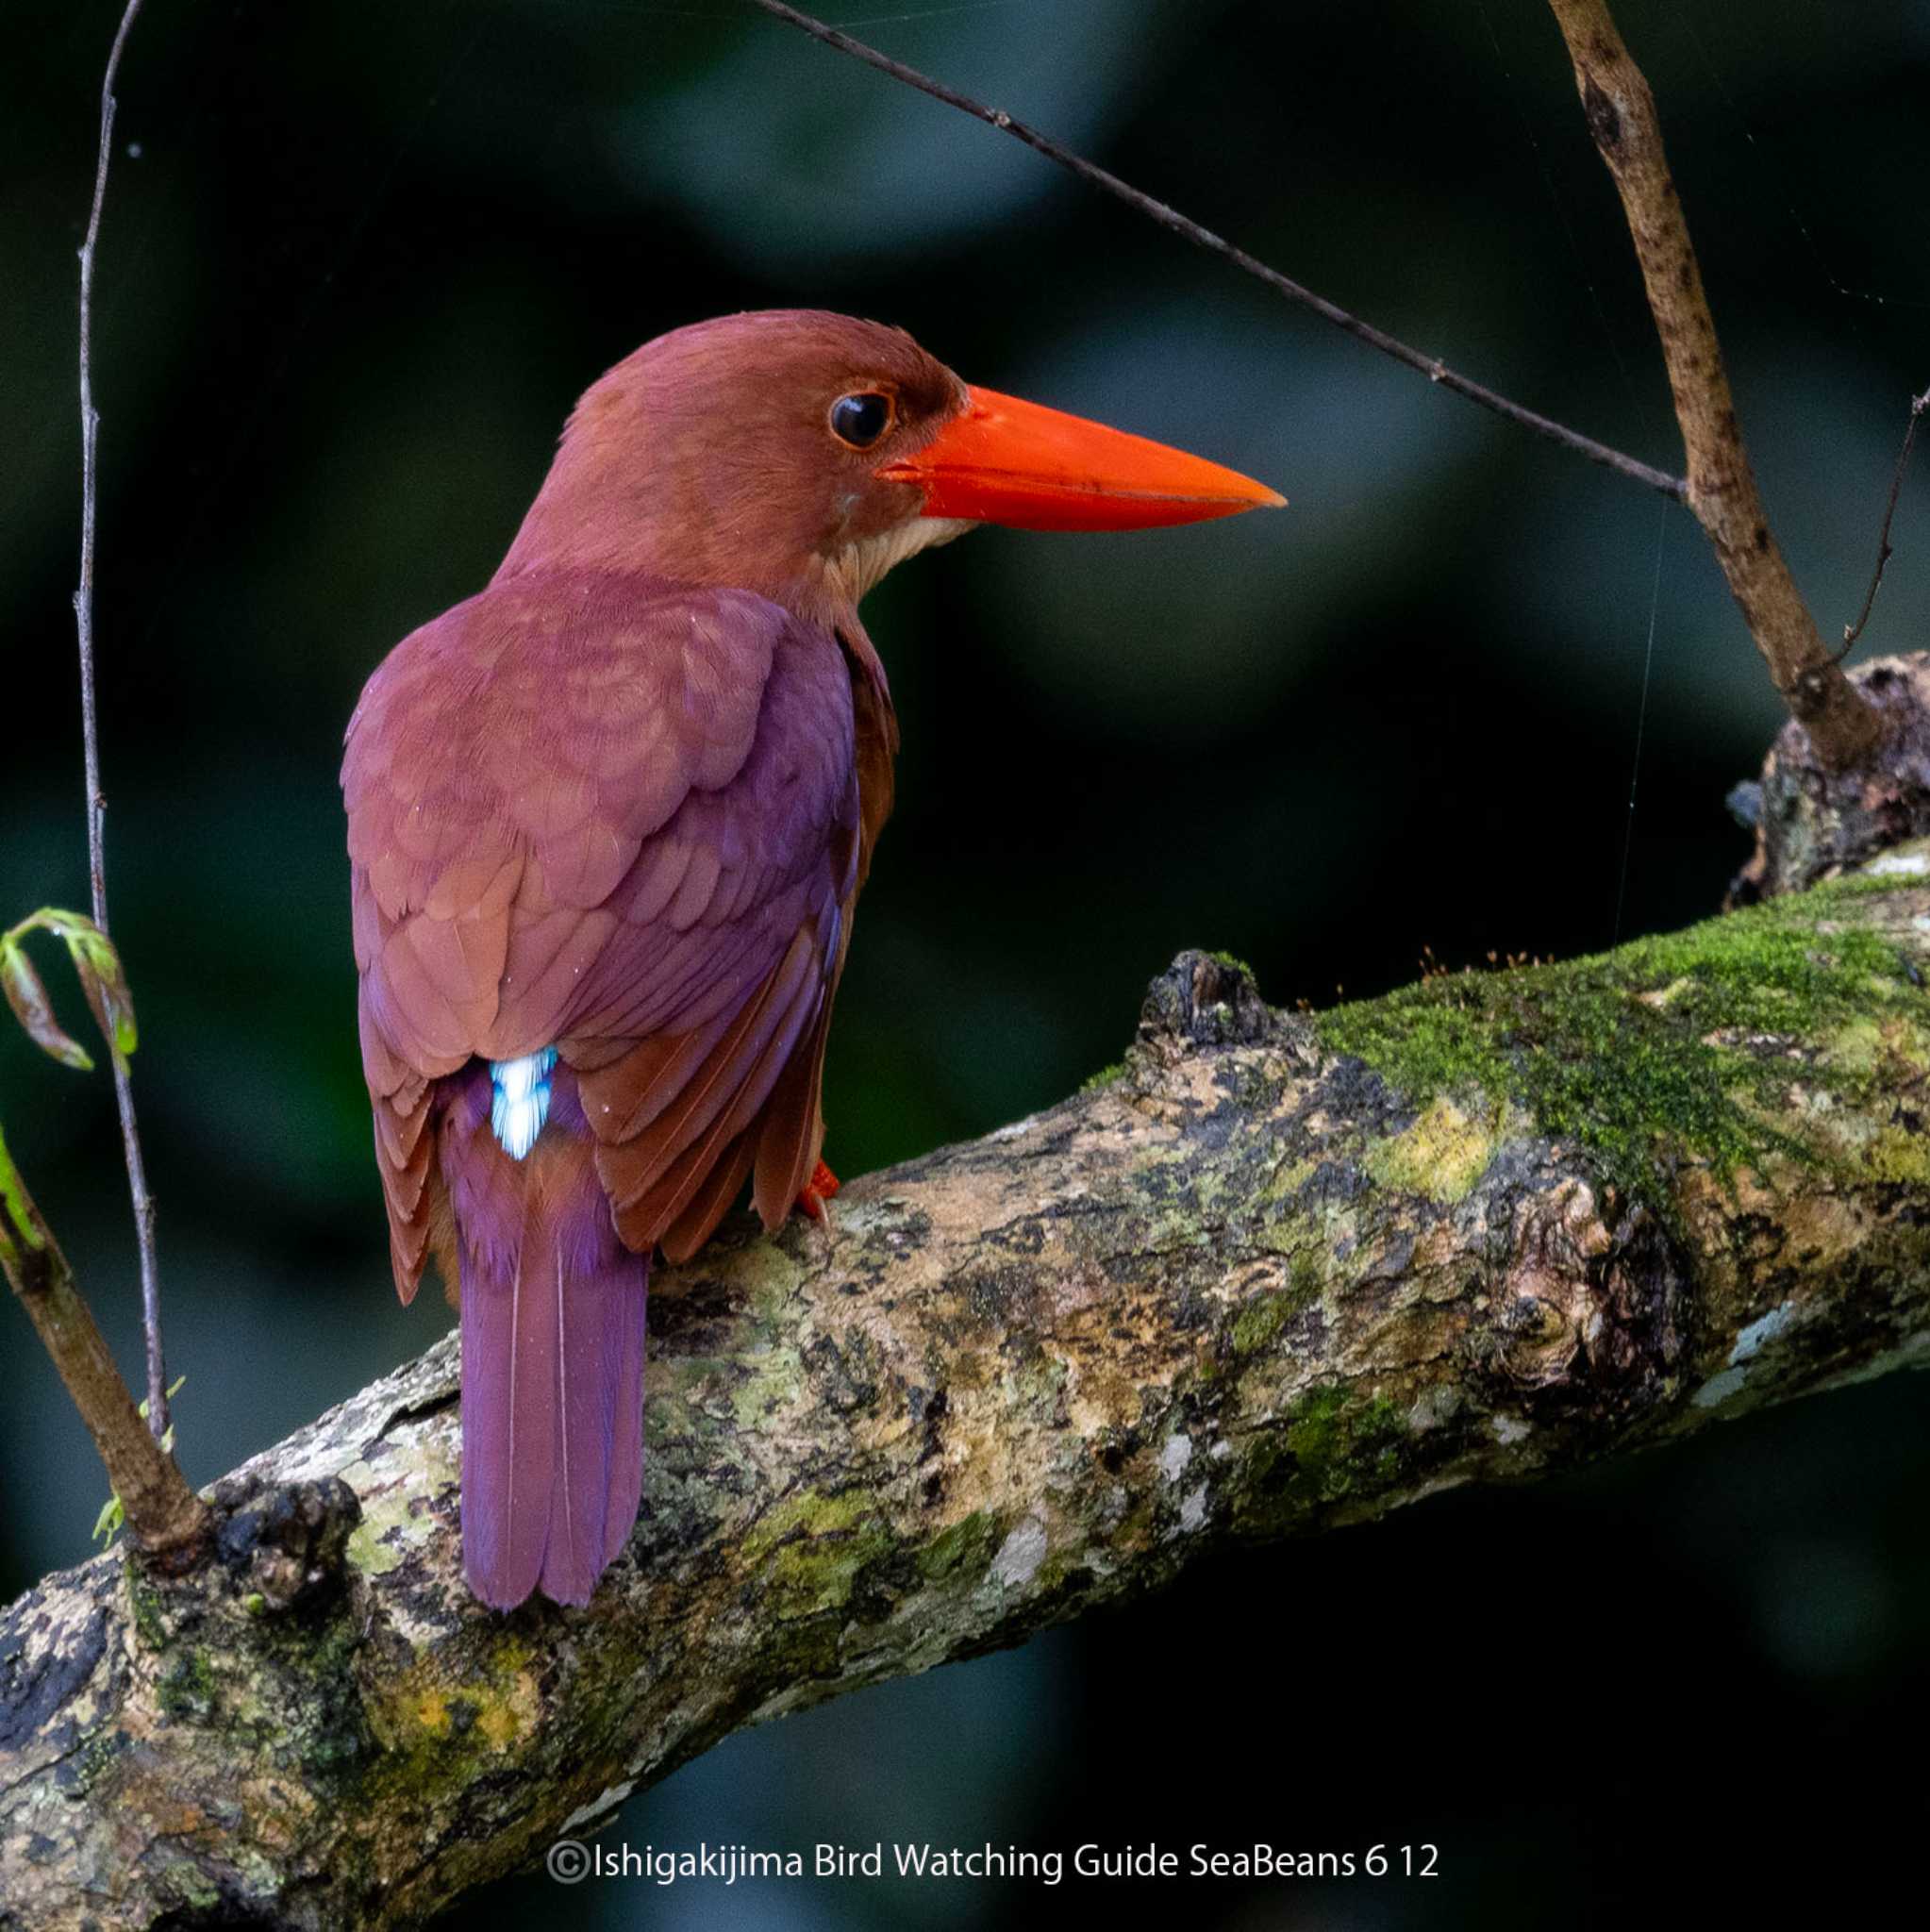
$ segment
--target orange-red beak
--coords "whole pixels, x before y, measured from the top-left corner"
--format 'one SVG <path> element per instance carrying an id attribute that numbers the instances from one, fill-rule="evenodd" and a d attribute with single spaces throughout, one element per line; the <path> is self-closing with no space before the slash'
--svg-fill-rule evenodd
<path id="1" fill-rule="evenodd" d="M 923 515 L 991 523 L 1026 529 L 1073 531 L 1130 529 L 1192 523 L 1285 504 L 1284 496 L 1237 472 L 1146 439 L 988 390 L 972 388 L 963 412 L 947 422 L 930 445 L 879 467 L 880 477 L 919 485 L 924 492 Z"/>

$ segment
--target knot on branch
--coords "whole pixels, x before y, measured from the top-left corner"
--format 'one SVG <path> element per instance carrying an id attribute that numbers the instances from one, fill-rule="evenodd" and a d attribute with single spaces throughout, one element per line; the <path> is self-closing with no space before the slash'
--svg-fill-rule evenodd
<path id="1" fill-rule="evenodd" d="M 1592 74 L 1583 75 L 1581 93 L 1584 114 L 1593 139 L 1605 154 L 1619 148 L 1622 132 L 1621 112 L 1612 97 L 1601 87 Z"/>
<path id="2" fill-rule="evenodd" d="M 1506 1390 L 1507 1401 L 1547 1419 L 1556 1416 L 1624 1422 L 1632 1411 L 1657 1406 L 1676 1391 L 1685 1344 L 1682 1318 L 1688 1281 L 1679 1257 L 1655 1218 L 1638 1203 L 1617 1215 L 1614 1202 L 1572 1177 L 1549 1194 L 1532 1193 L 1518 1210 L 1492 1324 L 1475 1353 Z"/>
<path id="3" fill-rule="evenodd" d="M 1795 723 L 1786 725 L 1766 758 L 1755 808 L 1755 851 L 1729 888 L 1730 906 L 1749 904 L 1803 889 L 1861 864 L 1884 849 L 1930 833 L 1930 652 L 1872 660 L 1850 674 L 1851 681 L 1879 718 L 1883 735 L 1872 759 L 1849 770 L 1833 773 L 1819 756 L 1808 733 Z"/>
<path id="4" fill-rule="evenodd" d="M 1231 956 L 1189 950 L 1178 955 L 1169 968 L 1150 985 L 1141 1012 L 1137 1043 L 1157 1050 L 1176 1044 L 1181 1048 L 1258 1043 L 1273 1036 L 1276 1019 L 1260 995 L 1251 969 Z"/>
<path id="5" fill-rule="evenodd" d="M 261 1598 L 261 1607 L 277 1611 L 321 1604 L 330 1599 L 344 1582 L 348 1539 L 360 1519 L 360 1505 L 353 1490 L 338 1476 L 277 1486 L 261 1480 L 224 1483 L 215 1492 L 217 1515 L 216 1546 L 222 1563 L 245 1593 Z"/>

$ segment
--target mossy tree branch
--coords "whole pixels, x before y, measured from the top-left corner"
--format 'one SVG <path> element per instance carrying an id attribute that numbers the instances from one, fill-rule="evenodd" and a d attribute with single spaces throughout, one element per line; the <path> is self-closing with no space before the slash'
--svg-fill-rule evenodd
<path id="1" fill-rule="evenodd" d="M 1042 1625 L 1154 1589 L 1211 1552 L 1368 1518 L 1455 1484 L 1531 1476 L 1666 1440 L 1744 1410 L 1930 1356 L 1930 844 L 1914 844 L 1852 876 L 1589 961 L 1433 979 L 1389 998 L 1300 1018 L 1268 1010 L 1241 968 L 1189 954 L 1155 984 L 1125 1065 L 1075 1098 L 992 1136 L 850 1185 L 834 1233 L 727 1238 L 666 1279 L 653 1307 L 645 1506 L 638 1532 L 586 1610 L 485 1611 L 458 1577 L 456 1353 L 447 1341 L 243 1468 L 217 1490 L 221 1563 L 166 1583 L 107 1557 L 44 1582 L 0 1624 L 0 1927 L 408 1924 L 608 1816 L 625 1796 L 740 1727 L 862 1685 L 1021 1641 Z"/>

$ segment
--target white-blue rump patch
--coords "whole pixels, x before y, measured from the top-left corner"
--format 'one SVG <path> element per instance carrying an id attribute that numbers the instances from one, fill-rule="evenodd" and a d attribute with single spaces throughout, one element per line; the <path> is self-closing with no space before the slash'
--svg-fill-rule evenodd
<path id="1" fill-rule="evenodd" d="M 545 1048 L 536 1053 L 507 1061 L 491 1062 L 490 1070 L 492 1086 L 491 1124 L 496 1140 L 512 1159 L 522 1161 L 538 1140 L 547 1118 L 552 1095 L 551 1076 L 557 1058 L 555 1048 Z"/>

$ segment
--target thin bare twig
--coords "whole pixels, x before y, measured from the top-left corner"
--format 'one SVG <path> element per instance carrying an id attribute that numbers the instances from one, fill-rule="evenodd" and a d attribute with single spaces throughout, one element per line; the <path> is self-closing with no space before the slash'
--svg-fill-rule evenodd
<path id="1" fill-rule="evenodd" d="M 1868 622 L 1888 561 L 1893 553 L 1888 538 L 1922 417 L 1930 409 L 1930 388 L 1911 401 L 1905 437 L 1895 464 L 1879 533 L 1879 550 L 1872 580 L 1856 620 L 1844 627 L 1842 647 L 1835 656 L 1839 663 L 1856 642 Z"/>
<path id="2" fill-rule="evenodd" d="M 122 57 L 142 0 L 127 0 L 106 66 L 102 86 L 99 144 L 90 217 L 79 257 L 79 393 L 82 437 L 82 520 L 79 584 L 75 594 L 83 717 L 86 805 L 92 918 L 103 933 L 108 932 L 104 839 L 105 797 L 101 787 L 93 641 L 93 597 L 97 508 L 97 448 L 99 419 L 93 401 L 92 373 L 92 300 L 94 265 L 110 159 L 116 104 L 113 89 Z M 168 1425 L 165 1371 L 160 1332 L 154 1204 L 146 1180 L 128 1070 L 118 1058 L 112 1070 L 139 1251 L 146 1355 L 148 1424 L 158 1441 Z"/>
<path id="3" fill-rule="evenodd" d="M 1668 498 L 1687 501 L 1688 483 L 1547 418 L 1450 369 L 1441 360 L 1397 339 L 1329 301 L 1195 222 L 1007 113 L 986 105 L 779 0 L 751 0 L 759 9 L 826 45 L 1019 140 L 1048 159 L 1202 249 L 1227 261 L 1363 342 L 1421 374 L 1438 385 Z"/>
<path id="4" fill-rule="evenodd" d="M 1842 771 L 1863 762 L 1880 741 L 1883 726 L 1826 647 L 1773 537 L 1743 442 L 1716 331 L 1681 203 L 1668 166 L 1653 93 L 1621 37 L 1606 0 L 1548 0 L 1571 57 L 1587 124 L 1620 193 L 1659 336 L 1688 460 L 1688 501 L 1713 549 L 1776 686 L 1827 768 Z"/>

